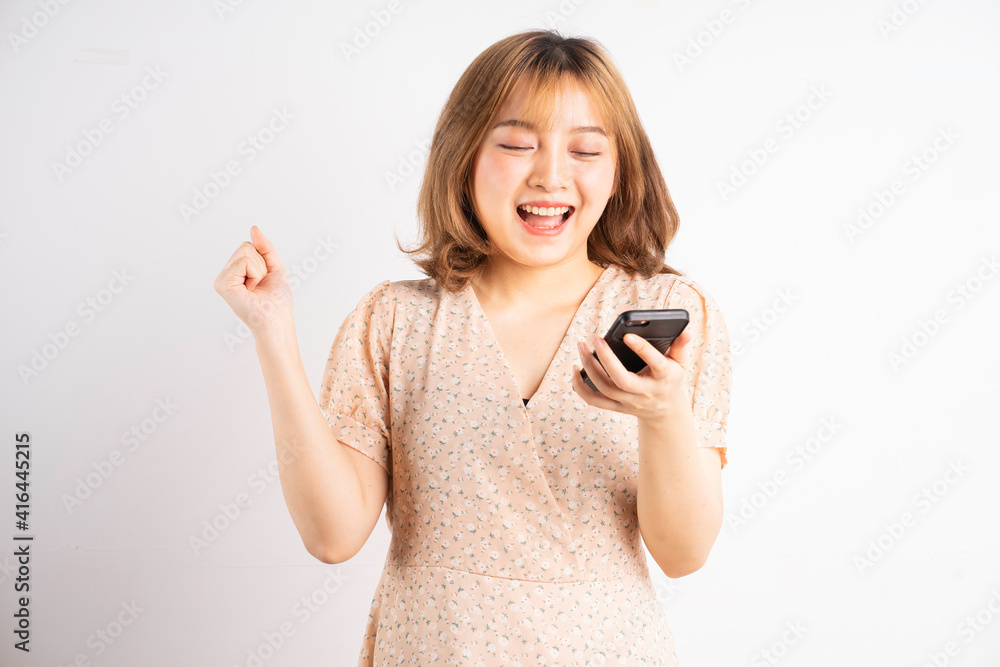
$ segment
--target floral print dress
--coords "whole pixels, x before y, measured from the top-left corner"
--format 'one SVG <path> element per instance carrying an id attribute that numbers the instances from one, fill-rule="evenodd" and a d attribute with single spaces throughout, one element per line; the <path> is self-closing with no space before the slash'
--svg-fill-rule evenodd
<path id="1" fill-rule="evenodd" d="M 512 372 L 471 286 L 452 294 L 432 280 L 383 281 L 368 292 L 345 319 L 332 346 L 323 377 L 320 405 L 338 440 L 377 461 L 391 476 L 386 515 L 393 536 L 371 607 L 358 665 L 679 665 L 671 631 L 651 581 L 637 522 L 638 445 L 636 417 L 587 405 L 571 388 L 572 365 L 579 362 L 576 342 L 604 333 L 620 312 L 628 309 L 685 308 L 693 338 L 684 365 L 686 389 L 692 400 L 698 447 L 717 447 L 726 465 L 725 428 L 730 405 L 731 357 L 727 328 L 715 300 L 692 279 L 667 273 L 644 279 L 612 265 L 605 269 L 579 307 L 535 394 L 524 404 Z"/>

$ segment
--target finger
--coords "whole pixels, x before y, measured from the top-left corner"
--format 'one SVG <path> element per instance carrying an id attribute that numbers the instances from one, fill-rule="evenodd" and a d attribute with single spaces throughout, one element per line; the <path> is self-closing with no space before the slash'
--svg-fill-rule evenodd
<path id="1" fill-rule="evenodd" d="M 614 409 L 617 405 L 617 403 L 598 391 L 591 389 L 582 378 L 580 366 L 573 365 L 572 382 L 572 386 L 577 393 L 584 401 L 593 406 L 605 409 Z M 592 378 L 595 376 L 588 370 L 588 376 Z"/>
<path id="2" fill-rule="evenodd" d="M 692 339 L 692 334 L 686 327 L 677 338 L 672 342 L 670 347 L 667 352 L 668 357 L 679 364 L 682 364 L 682 360 L 687 356 L 687 349 Z"/>
<path id="3" fill-rule="evenodd" d="M 642 337 L 635 334 L 629 333 L 624 336 L 624 342 L 644 361 L 649 369 L 648 373 L 660 377 L 667 371 L 668 363 L 667 357 Z"/>
<path id="4" fill-rule="evenodd" d="M 611 363 L 617 363 L 620 367 L 620 363 L 610 349 L 606 348 L 595 350 L 582 341 L 579 345 L 581 364 L 587 371 L 588 376 L 600 393 L 609 398 L 616 398 L 616 392 L 620 391 L 611 374 Z M 608 359 L 609 355 L 615 359 Z M 595 351 L 598 356 L 594 357 Z"/>
<path id="5" fill-rule="evenodd" d="M 236 288 L 244 287 L 249 273 L 257 276 L 256 281 L 260 279 L 259 274 L 263 272 L 264 262 L 255 249 L 252 243 L 245 241 L 236 249 L 216 279 L 215 288 L 220 295 L 224 295 Z"/>
<path id="6" fill-rule="evenodd" d="M 635 374 L 628 370 L 603 338 L 595 337 L 594 344 L 599 360 L 603 365 L 609 377 L 609 382 L 613 382 L 615 389 L 631 393 L 636 390 L 635 381 Z M 619 398 L 614 392 L 606 394 L 613 398 Z M 648 361 L 640 355 L 643 361 Z"/>
<path id="7" fill-rule="evenodd" d="M 268 271 L 265 265 L 265 261 L 253 246 L 248 246 L 244 258 L 244 266 L 242 271 L 245 276 L 244 284 L 248 291 L 252 291 L 260 282 L 267 275 Z"/>
<path id="8" fill-rule="evenodd" d="M 255 225 L 251 227 L 251 238 L 257 251 L 264 260 L 265 266 L 267 272 L 283 270 L 283 267 L 274 246 L 264 235 L 258 227 Z"/>

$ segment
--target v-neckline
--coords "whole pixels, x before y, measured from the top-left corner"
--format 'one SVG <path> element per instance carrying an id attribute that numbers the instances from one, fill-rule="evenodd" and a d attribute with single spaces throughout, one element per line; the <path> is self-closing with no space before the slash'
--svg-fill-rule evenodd
<path id="1" fill-rule="evenodd" d="M 553 368 L 563 351 L 570 333 L 576 326 L 581 313 L 597 292 L 599 287 L 609 278 L 615 265 L 609 264 L 602 272 L 586 294 L 574 313 L 561 340 L 547 366 L 539 384 L 532 396 L 526 399 L 522 396 L 508 358 L 502 347 L 490 321 L 477 296 L 470 280 L 464 291 L 472 304 L 484 321 L 504 366 L 508 381 L 526 411 L 533 397 L 539 394 L 548 381 Z"/>

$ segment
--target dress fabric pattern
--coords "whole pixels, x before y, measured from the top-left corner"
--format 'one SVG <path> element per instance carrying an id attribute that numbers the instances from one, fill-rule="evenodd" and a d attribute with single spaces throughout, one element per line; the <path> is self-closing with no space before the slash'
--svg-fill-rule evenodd
<path id="1" fill-rule="evenodd" d="M 509 365 L 471 286 L 450 294 L 433 280 L 383 281 L 369 291 L 345 319 L 332 346 L 323 377 L 320 405 L 338 440 L 375 460 L 391 476 L 385 516 L 393 535 L 370 611 L 358 665 L 635 665 L 680 666 L 670 628 L 651 581 L 637 521 L 638 433 L 636 417 L 587 405 L 571 387 L 572 366 L 579 363 L 577 342 L 605 332 L 621 310 L 684 307 L 694 339 L 682 364 L 695 420 L 698 447 L 717 447 L 726 466 L 726 421 L 730 405 L 731 355 L 727 328 L 715 300 L 692 279 L 668 273 L 644 279 L 611 265 L 604 270 L 579 307 L 535 394 L 524 404 Z"/>

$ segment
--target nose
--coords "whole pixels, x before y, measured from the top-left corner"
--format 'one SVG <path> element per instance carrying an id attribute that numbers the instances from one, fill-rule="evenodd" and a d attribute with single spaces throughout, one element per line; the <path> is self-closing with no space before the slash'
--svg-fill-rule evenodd
<path id="1" fill-rule="evenodd" d="M 564 189 L 567 185 L 569 179 L 567 157 L 564 152 L 551 147 L 544 148 L 540 147 L 535 153 L 535 158 L 532 165 L 532 171 L 527 184 L 533 187 L 537 186 L 549 191 Z"/>

